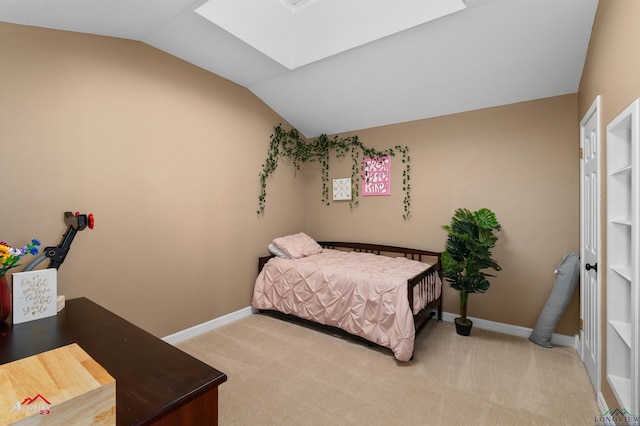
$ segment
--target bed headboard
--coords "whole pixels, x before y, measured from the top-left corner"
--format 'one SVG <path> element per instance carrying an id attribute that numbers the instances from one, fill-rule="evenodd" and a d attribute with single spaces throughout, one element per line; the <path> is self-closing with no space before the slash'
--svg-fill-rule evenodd
<path id="1" fill-rule="evenodd" d="M 372 253 L 380 255 L 392 255 L 399 256 L 401 255 L 412 260 L 422 261 L 424 256 L 425 257 L 437 258 L 439 264 L 441 257 L 441 253 L 432 251 L 417 249 L 394 246 L 376 244 L 345 242 L 330 242 L 325 241 L 321 242 L 317 242 L 323 247 L 333 249 L 349 249 L 353 251 L 368 253 Z"/>

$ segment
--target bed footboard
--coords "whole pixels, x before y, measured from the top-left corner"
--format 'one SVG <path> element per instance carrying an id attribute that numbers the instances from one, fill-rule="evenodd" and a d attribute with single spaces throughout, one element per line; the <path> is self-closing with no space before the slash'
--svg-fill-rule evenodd
<path id="1" fill-rule="evenodd" d="M 441 285 L 440 274 L 441 266 L 439 262 L 420 274 L 408 281 L 408 294 L 409 306 L 411 307 L 414 319 L 416 335 L 434 315 L 434 310 L 437 310 L 437 317 L 438 321 L 442 321 L 442 308 Z"/>

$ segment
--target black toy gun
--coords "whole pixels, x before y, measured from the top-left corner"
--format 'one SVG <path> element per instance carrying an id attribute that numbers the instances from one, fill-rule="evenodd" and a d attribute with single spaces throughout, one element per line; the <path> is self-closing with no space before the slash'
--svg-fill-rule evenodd
<path id="1" fill-rule="evenodd" d="M 28 271 L 32 270 L 43 261 L 48 258 L 50 261 L 48 268 L 58 268 L 64 261 L 69 251 L 71 245 L 78 231 L 82 231 L 86 228 L 93 229 L 94 225 L 94 219 L 93 214 L 81 214 L 77 211 L 74 215 L 72 212 L 64 212 L 64 221 L 68 228 L 62 238 L 61 242 L 55 247 L 47 247 L 42 250 L 41 254 L 28 264 L 23 271 Z"/>

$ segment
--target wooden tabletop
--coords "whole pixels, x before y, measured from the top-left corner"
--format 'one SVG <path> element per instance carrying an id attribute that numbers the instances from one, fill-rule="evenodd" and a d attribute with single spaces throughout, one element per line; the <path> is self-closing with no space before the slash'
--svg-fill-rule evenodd
<path id="1" fill-rule="evenodd" d="M 77 344 L 116 379 L 116 414 L 117 424 L 128 425 L 148 424 L 227 380 L 226 375 L 112 313 L 86 298 L 66 300 L 66 307 L 55 316 L 15 325 L 7 323 L 0 324 L 0 365 L 73 343 Z"/>

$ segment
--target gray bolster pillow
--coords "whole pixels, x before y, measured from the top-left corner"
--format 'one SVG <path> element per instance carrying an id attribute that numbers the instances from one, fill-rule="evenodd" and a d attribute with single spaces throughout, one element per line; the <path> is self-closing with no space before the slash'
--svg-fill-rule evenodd
<path id="1" fill-rule="evenodd" d="M 548 348 L 552 347 L 551 341 L 553 333 L 558 322 L 565 311 L 575 291 L 576 286 L 579 279 L 579 256 L 575 253 L 565 254 L 557 268 L 557 274 L 553 288 L 530 336 L 529 340 L 543 347 Z"/>

